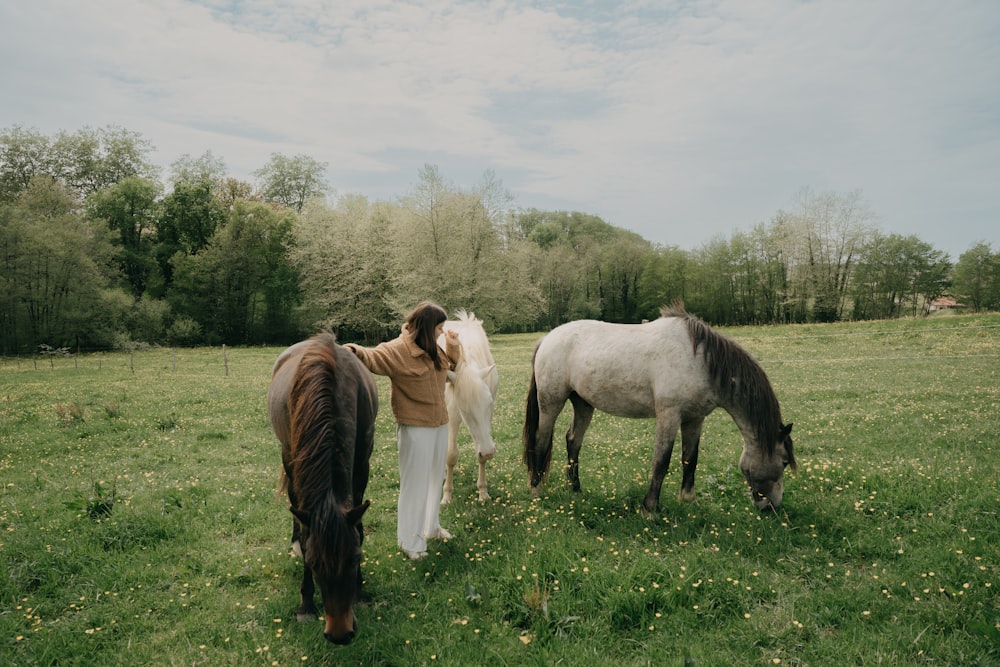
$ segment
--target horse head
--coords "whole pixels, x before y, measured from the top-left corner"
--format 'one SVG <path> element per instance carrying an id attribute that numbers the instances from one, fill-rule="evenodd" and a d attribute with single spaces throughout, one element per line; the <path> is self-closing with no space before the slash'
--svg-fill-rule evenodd
<path id="1" fill-rule="evenodd" d="M 362 559 L 362 537 L 358 529 L 362 516 L 370 505 L 369 501 L 347 510 L 332 502 L 332 498 L 310 513 L 296 510 L 291 510 L 303 527 L 301 548 L 305 564 L 312 572 L 321 594 L 325 618 L 324 637 L 335 644 L 347 644 L 352 641 L 358 629 L 354 608 L 360 585 L 360 566 Z"/>
<path id="2" fill-rule="evenodd" d="M 495 444 L 492 437 L 491 428 L 497 383 L 497 373 L 495 364 L 483 368 L 462 359 L 454 370 L 449 370 L 447 374 L 450 386 L 450 392 L 471 435 L 480 461 L 492 459 L 495 453 Z"/>
<path id="3" fill-rule="evenodd" d="M 755 446 L 747 441 L 740 459 L 740 468 L 750 487 L 752 501 L 760 511 L 776 510 L 781 506 L 783 491 L 783 474 L 786 467 L 791 466 L 793 472 L 797 469 L 793 452 L 793 445 L 791 436 L 792 424 L 780 426 L 776 440 L 771 448 L 763 446 L 759 443 Z"/>

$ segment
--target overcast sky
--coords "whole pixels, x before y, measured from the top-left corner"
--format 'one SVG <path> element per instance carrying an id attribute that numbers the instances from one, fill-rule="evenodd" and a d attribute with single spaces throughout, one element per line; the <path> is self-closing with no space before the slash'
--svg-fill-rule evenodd
<path id="1" fill-rule="evenodd" d="M 862 192 L 884 233 L 913 234 L 956 257 L 980 239 L 1000 250 L 1000 1 L 609 0 L 524 1 L 350 0 L 152 0 L 11 0 L 0 4 L 0 129 L 21 125 L 48 134 L 114 125 L 139 133 L 155 145 L 154 161 L 165 168 L 185 153 L 195 158 L 208 151 L 225 161 L 229 174 L 246 180 L 275 153 L 304 154 L 328 164 L 328 180 L 338 194 L 360 193 L 374 200 L 392 200 L 411 192 L 423 164 L 437 165 L 444 179 L 460 188 L 473 187 L 491 169 L 521 207 L 589 212 L 657 243 L 693 249 L 719 235 L 727 238 L 794 207 L 797 192 Z"/>

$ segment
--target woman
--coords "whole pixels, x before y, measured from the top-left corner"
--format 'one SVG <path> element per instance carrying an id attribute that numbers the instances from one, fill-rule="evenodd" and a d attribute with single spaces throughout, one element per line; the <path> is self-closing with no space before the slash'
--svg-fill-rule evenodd
<path id="1" fill-rule="evenodd" d="M 447 371 L 454 368 L 462 353 L 457 332 L 447 331 L 446 349 L 442 350 L 437 343 L 447 316 L 441 307 L 427 300 L 418 305 L 407 317 L 399 337 L 372 348 L 346 344 L 371 372 L 389 377 L 391 384 L 391 406 L 396 423 L 400 474 L 397 533 L 398 543 L 409 558 L 418 559 L 427 555 L 427 539 L 449 539 L 452 535 L 439 525 L 439 511 L 446 461 L 449 418 L 444 393 Z"/>

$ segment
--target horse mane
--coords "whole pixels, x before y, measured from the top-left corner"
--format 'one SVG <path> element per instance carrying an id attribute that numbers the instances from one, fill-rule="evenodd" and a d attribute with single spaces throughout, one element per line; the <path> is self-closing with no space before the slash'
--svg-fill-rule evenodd
<path id="1" fill-rule="evenodd" d="M 729 338 L 715 331 L 701 319 L 688 313 L 680 301 L 661 309 L 661 316 L 679 318 L 685 322 L 694 354 L 701 345 L 707 371 L 714 389 L 729 406 L 736 408 L 750 425 L 758 443 L 769 457 L 773 455 L 776 441 L 782 425 L 779 403 L 765 372 L 749 353 Z"/>
<path id="2" fill-rule="evenodd" d="M 343 508 L 337 500 L 335 494 L 331 491 L 325 495 L 321 502 L 311 513 L 310 533 L 318 543 L 312 554 L 314 560 L 310 565 L 320 570 L 339 575 L 353 562 L 353 537 L 355 530 L 350 524 Z"/>
<path id="3" fill-rule="evenodd" d="M 325 333 L 314 336 L 300 359 L 290 390 L 289 399 L 291 430 L 290 439 L 295 448 L 290 462 L 293 491 L 299 505 L 297 509 L 309 514 L 313 538 L 322 541 L 317 553 L 319 562 L 315 564 L 330 569 L 334 563 L 344 563 L 344 551 L 348 549 L 350 542 L 343 537 L 349 528 L 338 498 L 331 469 L 336 464 L 335 457 L 342 448 L 337 436 L 336 364 L 334 354 L 335 336 Z"/>
<path id="4" fill-rule="evenodd" d="M 454 319 L 448 323 L 449 327 L 459 332 L 462 343 L 464 357 L 482 367 L 487 367 L 493 363 L 487 336 L 480 319 L 476 318 L 475 314 L 459 308 L 454 315 Z"/>
<path id="5" fill-rule="evenodd" d="M 456 379 L 450 382 L 454 398 L 459 406 L 466 407 L 474 404 L 477 397 L 470 392 L 470 389 L 476 389 L 479 383 L 472 381 L 466 382 L 461 379 L 469 373 L 478 376 L 478 371 L 469 366 L 467 363 L 460 363 L 454 370 Z"/>

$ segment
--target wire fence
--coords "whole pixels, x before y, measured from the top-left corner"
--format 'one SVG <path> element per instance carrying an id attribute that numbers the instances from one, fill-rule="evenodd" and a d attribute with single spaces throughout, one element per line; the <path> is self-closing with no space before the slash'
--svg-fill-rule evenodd
<path id="1" fill-rule="evenodd" d="M 19 370 L 94 369 L 103 370 L 105 366 L 119 368 L 124 364 L 135 375 L 137 368 L 153 367 L 175 373 L 196 368 L 204 372 L 219 373 L 228 377 L 231 370 L 231 355 L 237 366 L 252 356 L 255 373 L 261 363 L 260 357 L 265 349 L 270 356 L 264 362 L 270 363 L 277 347 L 235 348 L 223 345 L 219 347 L 171 348 L 152 347 L 118 352 L 73 353 L 65 349 L 47 349 L 31 355 L 0 356 L 0 369 Z M 760 362 L 768 364 L 826 364 L 852 362 L 898 362 L 920 360 L 945 360 L 1000 359 L 1000 336 L 979 346 L 983 351 L 974 353 L 935 353 L 843 356 L 827 357 L 812 356 L 801 358 L 761 358 Z M 813 333 L 766 336 L 752 334 L 738 337 L 739 342 L 790 342 L 820 339 L 851 339 L 932 334 L 936 335 L 996 330 L 1000 329 L 1000 323 L 971 325 L 845 332 Z"/>

